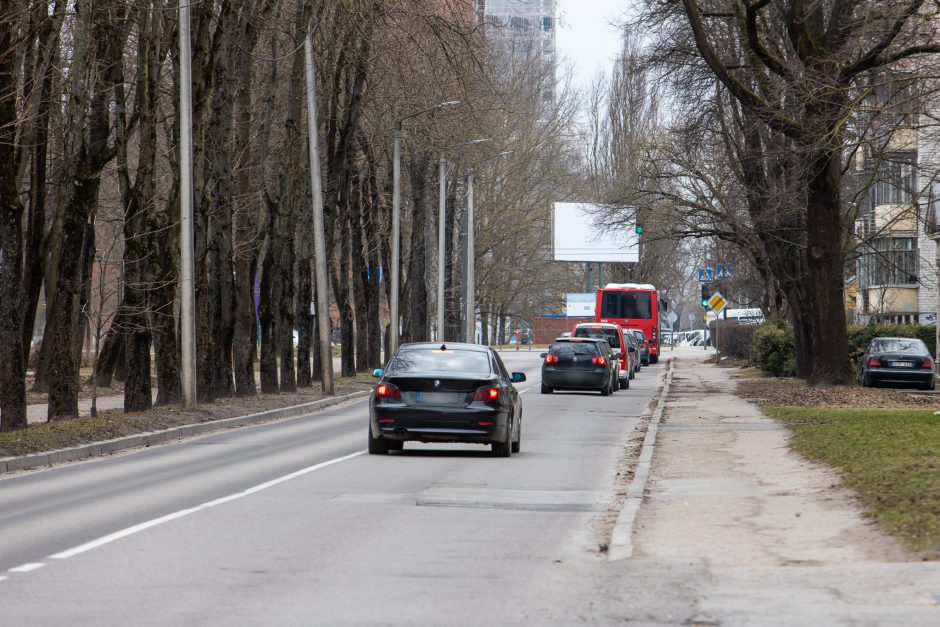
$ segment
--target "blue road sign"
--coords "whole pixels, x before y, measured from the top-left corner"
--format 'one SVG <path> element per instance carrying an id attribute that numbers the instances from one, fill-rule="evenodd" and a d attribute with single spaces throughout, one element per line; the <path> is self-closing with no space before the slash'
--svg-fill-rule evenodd
<path id="1" fill-rule="evenodd" d="M 714 278 L 714 269 L 710 267 L 702 268 L 697 270 L 698 274 L 698 282 L 703 283 L 709 283 L 713 282 Z"/>
<path id="2" fill-rule="evenodd" d="M 731 280 L 733 273 L 733 266 L 730 264 L 721 265 L 723 264 L 716 264 L 716 271 L 715 280 Z"/>

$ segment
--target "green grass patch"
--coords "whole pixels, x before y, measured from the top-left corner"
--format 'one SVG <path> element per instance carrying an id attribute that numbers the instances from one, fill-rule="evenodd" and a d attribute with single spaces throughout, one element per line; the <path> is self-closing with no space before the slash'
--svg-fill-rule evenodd
<path id="1" fill-rule="evenodd" d="M 846 485 L 858 493 L 869 515 L 891 533 L 899 537 L 913 549 L 927 552 L 935 556 L 940 555 L 940 415 L 935 415 L 934 410 L 829 408 L 825 407 L 805 408 L 773 407 L 764 409 L 769 415 L 787 424 L 793 433 L 792 447 L 809 459 L 827 464 L 840 472 Z"/>

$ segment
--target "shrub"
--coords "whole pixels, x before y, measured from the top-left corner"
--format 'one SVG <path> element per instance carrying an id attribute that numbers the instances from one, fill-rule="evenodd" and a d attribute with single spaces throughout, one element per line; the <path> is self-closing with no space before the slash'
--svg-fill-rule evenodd
<path id="1" fill-rule="evenodd" d="M 795 376 L 795 356 L 793 332 L 783 320 L 769 320 L 755 330 L 751 347 L 751 356 L 755 363 L 764 371 L 774 376 Z"/>
<path id="2" fill-rule="evenodd" d="M 740 325 L 736 322 L 730 321 L 715 321 L 718 326 L 717 334 L 718 348 L 722 354 L 729 357 L 746 360 L 751 359 L 751 347 L 754 335 L 758 327 L 750 325 Z"/>

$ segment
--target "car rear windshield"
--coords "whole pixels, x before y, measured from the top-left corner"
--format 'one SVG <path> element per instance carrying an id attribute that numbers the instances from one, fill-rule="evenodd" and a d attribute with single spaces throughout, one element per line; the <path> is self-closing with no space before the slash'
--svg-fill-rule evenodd
<path id="1" fill-rule="evenodd" d="M 619 350 L 621 345 L 616 328 L 608 328 L 602 327 L 598 328 L 588 327 L 578 327 L 575 331 L 574 336 L 601 339 L 606 340 L 612 348 Z"/>
<path id="2" fill-rule="evenodd" d="M 408 349 L 400 351 L 390 365 L 388 372 L 392 374 L 425 373 L 454 372 L 468 374 L 491 374 L 490 361 L 487 353 L 478 351 L 454 350 L 446 350 L 426 348 L 424 349 Z"/>
<path id="3" fill-rule="evenodd" d="M 597 344 L 593 342 L 557 342 L 552 346 L 551 353 L 555 355 L 597 355 L 598 351 Z"/>
<path id="4" fill-rule="evenodd" d="M 872 352 L 910 353 L 920 355 L 927 355 L 927 350 L 926 345 L 920 340 L 910 339 L 912 340 L 900 339 L 898 340 L 881 340 L 875 341 L 872 348 Z"/>

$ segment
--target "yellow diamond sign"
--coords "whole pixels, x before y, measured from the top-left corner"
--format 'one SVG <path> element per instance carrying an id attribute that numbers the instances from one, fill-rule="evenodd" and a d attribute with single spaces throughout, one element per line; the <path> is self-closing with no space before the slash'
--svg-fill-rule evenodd
<path id="1" fill-rule="evenodd" d="M 726 300 L 720 292 L 715 292 L 708 301 L 709 307 L 717 313 L 720 313 L 728 304 Z"/>

